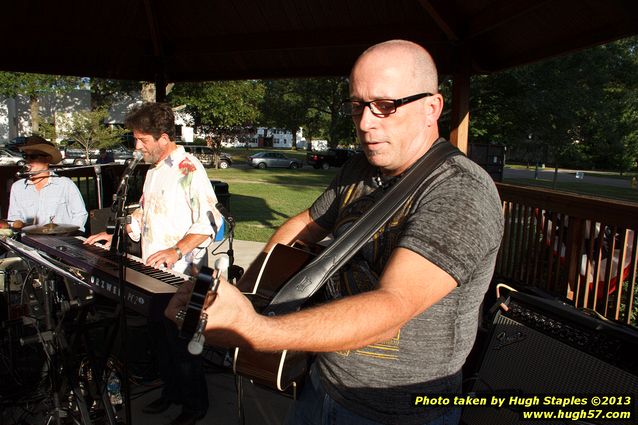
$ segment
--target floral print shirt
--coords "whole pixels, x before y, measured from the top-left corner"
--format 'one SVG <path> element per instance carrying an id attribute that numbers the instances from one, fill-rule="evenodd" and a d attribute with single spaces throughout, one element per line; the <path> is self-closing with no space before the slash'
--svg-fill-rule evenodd
<path id="1" fill-rule="evenodd" d="M 150 169 L 147 173 L 140 202 L 140 208 L 133 212 L 130 237 L 138 242 L 141 234 L 142 257 L 144 261 L 152 254 L 172 247 L 187 234 L 203 234 L 213 237 L 222 224 L 222 218 L 216 207 L 217 199 L 212 186 L 205 170 L 197 158 L 185 152 L 184 147 L 178 146 L 169 156 Z M 186 272 L 191 263 L 198 265 L 204 264 L 207 254 L 206 249 L 212 239 L 210 238 L 186 255 L 174 265 L 173 269 L 180 272 Z"/>

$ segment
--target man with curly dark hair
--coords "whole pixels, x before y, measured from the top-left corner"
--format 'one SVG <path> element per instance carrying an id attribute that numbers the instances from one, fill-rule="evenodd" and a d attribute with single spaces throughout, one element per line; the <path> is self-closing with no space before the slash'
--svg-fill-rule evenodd
<path id="1" fill-rule="evenodd" d="M 132 223 L 126 227 L 130 237 L 137 242 L 141 237 L 142 257 L 147 265 L 160 268 L 164 267 L 187 273 L 191 272 L 191 265 L 200 266 L 206 262 L 208 246 L 221 225 L 221 216 L 215 207 L 217 199 L 207 174 L 200 161 L 175 143 L 174 113 L 168 104 L 146 103 L 127 114 L 125 125 L 133 131 L 137 149 L 143 153 L 144 161 L 153 165 L 147 173 L 139 208 L 132 213 Z M 187 350 L 188 341 L 177 338 L 177 329 L 173 323 L 166 321 L 162 323 L 149 323 L 158 358 L 160 373 L 164 382 L 162 396 L 144 408 L 144 412 L 153 414 L 164 412 L 173 404 L 182 404 L 182 413 L 170 423 L 176 425 L 191 425 L 204 416 L 208 408 L 208 395 L 201 357 L 189 354 Z M 111 235 L 101 233 L 88 238 L 86 242 L 90 244 L 101 240 L 110 242 Z"/>

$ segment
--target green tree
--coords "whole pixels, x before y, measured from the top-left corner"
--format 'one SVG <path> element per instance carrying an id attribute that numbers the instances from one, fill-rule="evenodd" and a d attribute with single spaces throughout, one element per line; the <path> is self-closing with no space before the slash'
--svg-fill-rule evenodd
<path id="1" fill-rule="evenodd" d="M 193 117 L 195 130 L 206 133 L 215 139 L 216 156 L 215 161 L 217 167 L 218 165 L 219 151 L 222 139 L 240 137 L 245 133 L 246 129 L 255 127 L 260 120 L 261 115 L 260 107 L 264 94 L 264 86 L 259 80 L 235 80 L 231 81 L 221 81 L 190 83 L 177 83 L 167 98 L 173 107 L 178 107 L 189 113 Z"/>
<path id="2" fill-rule="evenodd" d="M 561 165 L 589 166 L 615 169 L 622 171 L 635 164 L 638 122 L 636 109 L 638 65 L 636 61 L 636 37 L 594 48 L 568 56 L 487 76 L 475 76 L 472 81 L 471 113 L 472 121 L 470 133 L 471 141 L 506 143 L 509 152 L 520 159 L 550 161 L 557 167 Z"/>
<path id="3" fill-rule="evenodd" d="M 297 149 L 296 142 L 296 137 L 298 129 L 304 124 L 309 112 L 309 107 L 304 89 L 304 80 L 296 79 L 282 79 L 278 80 L 271 80 L 265 81 L 265 88 L 264 100 L 262 106 L 262 115 L 267 126 L 275 128 L 287 129 L 292 135 L 292 149 Z"/>
<path id="4" fill-rule="evenodd" d="M 306 139 L 307 145 L 306 150 L 312 150 L 312 139 L 322 139 L 327 137 L 325 131 L 328 126 L 325 114 L 320 112 L 310 110 L 306 117 L 305 124 L 303 125 L 304 131 L 304 135 Z"/>
<path id="5" fill-rule="evenodd" d="M 341 101 L 348 96 L 348 88 L 347 79 L 340 77 L 328 77 L 324 78 L 294 79 L 271 80 L 266 82 L 266 92 L 262 111 L 268 126 L 287 129 L 293 134 L 293 148 L 296 149 L 296 132 L 299 127 L 305 127 L 306 136 L 312 139 L 319 135 L 327 138 L 330 146 L 335 147 L 342 141 L 350 143 L 353 129 L 351 119 L 340 114 Z"/>
<path id="6" fill-rule="evenodd" d="M 612 169 L 623 172 L 635 167 L 638 154 L 638 60 L 636 53 L 638 49 L 638 36 L 602 46 L 592 52 L 592 65 L 596 67 L 597 77 L 601 80 L 597 106 L 584 122 L 583 130 L 593 143 L 585 145 L 595 167 L 600 168 Z"/>
<path id="7" fill-rule="evenodd" d="M 123 100 L 128 93 L 136 92 L 140 92 L 142 84 L 138 81 L 118 80 L 98 78 L 90 78 L 91 104 L 91 110 L 102 109 L 109 109 L 115 102 Z"/>
<path id="8" fill-rule="evenodd" d="M 98 109 L 93 111 L 84 111 L 71 113 L 70 118 L 65 124 L 63 130 L 59 132 L 62 133 L 68 138 L 75 141 L 81 146 L 85 153 L 85 157 L 88 161 L 91 149 L 106 148 L 119 144 L 122 136 L 128 131 L 118 127 L 107 126 L 108 112 L 106 109 Z"/>
<path id="9" fill-rule="evenodd" d="M 254 125 L 259 121 L 260 115 L 259 105 L 263 97 L 263 86 L 259 81 L 250 80 L 222 81 L 191 83 L 177 83 L 168 97 L 174 107 L 181 107 L 193 116 L 194 126 L 198 129 L 219 135 L 231 132 L 235 129 Z"/>
<path id="10" fill-rule="evenodd" d="M 327 138 L 328 142 L 331 147 L 337 147 L 340 142 L 345 142 L 350 145 L 353 129 L 352 119 L 340 113 L 341 102 L 348 97 L 348 83 L 346 77 L 327 77 L 325 78 L 316 78 L 301 80 L 299 85 L 303 96 L 303 101 L 309 106 L 309 111 L 306 115 L 305 120 L 307 128 L 312 128 L 318 124 L 323 131 L 321 131 Z"/>

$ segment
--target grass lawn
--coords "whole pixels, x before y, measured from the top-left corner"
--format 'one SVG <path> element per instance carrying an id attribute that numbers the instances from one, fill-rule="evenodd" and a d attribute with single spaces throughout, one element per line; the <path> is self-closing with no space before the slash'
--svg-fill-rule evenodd
<path id="1" fill-rule="evenodd" d="M 237 222 L 235 233 L 236 239 L 259 241 L 265 242 L 284 221 L 311 205 L 329 183 L 339 169 L 333 168 L 326 170 L 317 170 L 306 166 L 299 170 L 279 169 L 260 170 L 251 168 L 247 169 L 234 167 L 224 170 L 209 169 L 208 174 L 211 180 L 223 181 L 229 185 L 231 211 Z M 638 190 L 590 184 L 585 186 L 580 182 L 557 182 L 557 190 L 622 200 L 638 202 Z M 506 179 L 504 183 L 552 188 L 552 181 L 540 179 Z M 233 149 L 232 153 L 233 159 L 236 163 L 244 162 L 247 155 L 265 149 Z M 302 159 L 306 156 L 304 151 L 284 151 L 285 154 L 292 154 Z"/>
<path id="2" fill-rule="evenodd" d="M 265 242 L 284 221 L 310 206 L 315 199 L 320 195 L 336 173 L 338 169 L 317 170 L 307 167 L 298 170 L 278 169 L 270 169 L 264 170 L 231 168 L 224 170 L 208 169 L 208 174 L 211 180 L 219 180 L 229 184 L 230 202 L 231 212 L 236 220 L 235 237 L 239 239 Z"/>

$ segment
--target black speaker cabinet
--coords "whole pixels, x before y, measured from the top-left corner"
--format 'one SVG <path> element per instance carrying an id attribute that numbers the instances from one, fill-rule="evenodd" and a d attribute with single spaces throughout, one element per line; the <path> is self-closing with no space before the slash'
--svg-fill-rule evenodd
<path id="1" fill-rule="evenodd" d="M 538 395 L 542 401 L 543 396 L 602 395 L 609 394 L 634 395 L 633 415 L 636 415 L 636 398 L 638 394 L 638 333 L 635 329 L 591 316 L 559 301 L 545 299 L 517 292 L 510 292 L 508 298 L 504 303 L 507 307 L 496 314 L 477 376 L 471 377 L 470 393 L 529 396 Z M 530 424 L 529 420 L 521 422 L 517 408 L 465 407 L 461 422 L 467 425 L 499 425 Z M 553 421 L 533 420 L 534 425 L 564 423 Z M 611 423 L 587 419 L 582 422 L 569 423 Z M 624 421 L 618 423 L 637 423 Z"/>
<path id="2" fill-rule="evenodd" d="M 89 234 L 95 234 L 106 230 L 107 225 L 109 220 L 113 214 L 111 208 L 104 208 L 102 209 L 95 209 L 90 211 L 89 216 Z M 128 244 L 129 253 L 138 257 L 141 257 L 141 246 L 139 242 L 135 242 L 129 239 L 127 240 Z"/>

